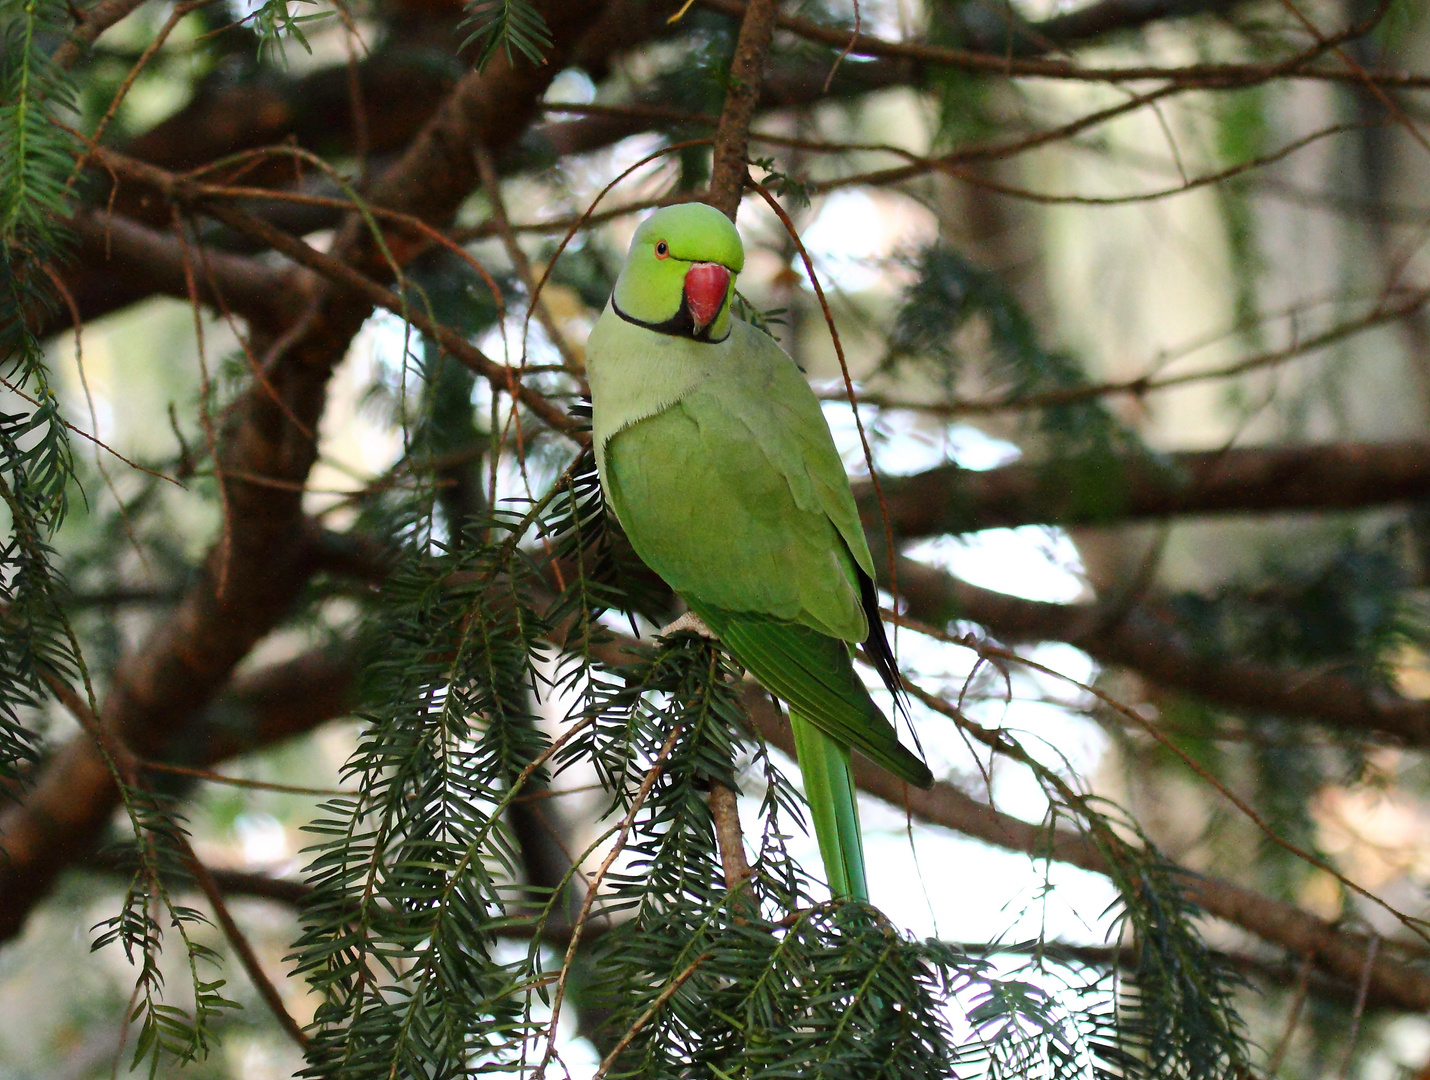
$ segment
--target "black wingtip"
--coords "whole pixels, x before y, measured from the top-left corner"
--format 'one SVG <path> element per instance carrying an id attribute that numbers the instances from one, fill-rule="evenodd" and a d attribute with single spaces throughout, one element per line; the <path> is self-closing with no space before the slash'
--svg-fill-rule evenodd
<path id="1" fill-rule="evenodd" d="M 866 615 L 869 631 L 863 644 L 865 652 L 876 671 L 891 694 L 897 711 L 904 719 L 908 720 L 907 696 L 903 687 L 892 649 L 882 622 L 876 585 L 872 578 L 856 565 L 856 570 L 859 582 L 861 605 Z"/>

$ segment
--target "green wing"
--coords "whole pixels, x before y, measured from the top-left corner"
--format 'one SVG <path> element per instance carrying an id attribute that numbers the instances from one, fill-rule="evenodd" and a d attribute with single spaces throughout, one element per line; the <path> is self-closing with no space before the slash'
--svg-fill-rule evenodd
<path id="1" fill-rule="evenodd" d="M 708 392 L 700 391 L 614 435 L 606 446 L 604 479 L 607 495 L 637 552 L 677 593 L 725 610 L 748 611 L 805 625 L 845 641 L 862 642 L 869 631 L 857 588 L 855 565 L 848 546 L 819 503 L 810 477 L 781 470 L 757 431 L 718 407 Z"/>
<path id="2" fill-rule="evenodd" d="M 791 710 L 846 747 L 852 747 L 893 774 L 919 787 L 928 788 L 934 780 L 928 768 L 918 757 L 900 744 L 895 730 L 873 700 L 856 673 L 846 644 L 808 627 L 745 613 L 729 613 L 703 604 L 698 598 L 686 597 L 698 614 L 764 687 L 789 704 Z"/>

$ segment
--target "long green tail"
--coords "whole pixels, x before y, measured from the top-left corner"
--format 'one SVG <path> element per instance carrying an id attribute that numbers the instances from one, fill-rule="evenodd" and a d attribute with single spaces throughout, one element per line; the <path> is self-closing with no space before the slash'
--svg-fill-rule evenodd
<path id="1" fill-rule="evenodd" d="M 848 747 L 827 735 L 792 709 L 790 717 L 799 765 L 819 847 L 831 890 L 835 896 L 868 902 L 868 892 L 862 841 Z"/>

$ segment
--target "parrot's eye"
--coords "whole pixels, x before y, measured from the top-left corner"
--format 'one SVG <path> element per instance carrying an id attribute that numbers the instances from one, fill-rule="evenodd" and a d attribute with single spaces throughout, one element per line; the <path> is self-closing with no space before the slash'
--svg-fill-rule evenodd
<path id="1" fill-rule="evenodd" d="M 667 258 L 669 254 L 669 248 L 666 241 L 662 240 L 655 245 L 655 253 L 657 258 L 662 259 Z"/>

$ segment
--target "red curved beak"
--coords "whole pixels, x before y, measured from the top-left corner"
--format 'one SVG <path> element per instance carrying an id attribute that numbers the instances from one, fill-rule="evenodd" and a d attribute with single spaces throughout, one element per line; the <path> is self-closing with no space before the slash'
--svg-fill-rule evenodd
<path id="1" fill-rule="evenodd" d="M 697 333 L 712 323 L 719 313 L 727 295 L 732 273 L 725 267 L 716 263 L 702 262 L 693 264 L 684 279 L 684 293 L 687 305 L 695 323 Z"/>

